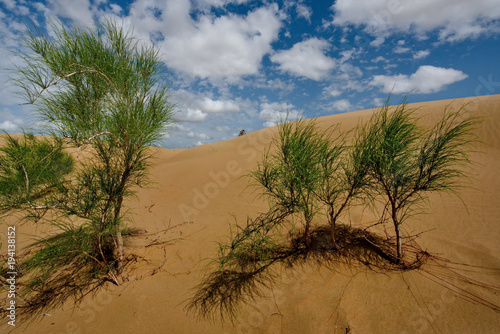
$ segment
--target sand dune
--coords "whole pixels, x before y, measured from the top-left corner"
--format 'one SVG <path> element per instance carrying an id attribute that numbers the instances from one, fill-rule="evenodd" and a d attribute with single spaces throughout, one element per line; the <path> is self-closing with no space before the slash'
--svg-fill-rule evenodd
<path id="1" fill-rule="evenodd" d="M 128 241 L 127 253 L 140 255 L 143 259 L 129 265 L 125 282 L 119 287 L 110 284 L 93 295 L 88 295 L 76 308 L 70 300 L 60 309 L 48 311 L 49 315 L 36 315 L 30 323 L 18 324 L 13 333 L 498 333 L 500 326 L 500 314 L 476 302 L 467 301 L 460 295 L 441 285 L 443 278 L 499 306 L 500 292 L 463 283 L 458 276 L 431 264 L 427 267 L 436 277 L 417 271 L 380 273 L 360 268 L 355 269 L 344 266 L 333 268 L 312 264 L 282 270 L 271 289 L 265 290 L 266 296 L 242 307 L 234 323 L 200 319 L 184 310 L 185 301 L 193 295 L 193 288 L 200 282 L 204 259 L 215 255 L 218 241 L 226 240 L 230 222 L 245 223 L 247 215 L 253 217 L 267 209 L 267 203 L 257 199 L 244 176 L 256 165 L 277 128 L 269 128 L 230 140 L 188 149 L 159 149 L 151 171 L 152 187 L 138 190 L 138 198 L 129 201 L 132 221 L 130 225 L 147 232 Z M 457 263 L 467 264 L 475 267 L 459 266 L 456 272 L 492 285 L 500 286 L 500 127 L 500 95 L 414 104 L 424 125 L 432 125 L 442 114 L 444 106 L 451 103 L 457 108 L 469 101 L 468 112 L 485 118 L 476 132 L 481 141 L 471 158 L 476 164 L 470 187 L 460 191 L 464 204 L 459 198 L 449 195 L 431 195 L 428 213 L 411 220 L 404 226 L 406 233 L 413 234 L 426 230 L 417 241 L 423 249 Z M 366 110 L 320 118 L 317 122 L 324 127 L 340 122 L 342 128 L 348 129 L 369 118 L 373 110 Z M 366 226 L 375 219 L 370 211 L 359 208 L 353 210 L 349 221 L 354 226 Z M 19 226 L 18 233 L 29 234 L 35 232 L 32 226 Z M 8 333 L 13 329 L 2 322 L 0 332 Z"/>

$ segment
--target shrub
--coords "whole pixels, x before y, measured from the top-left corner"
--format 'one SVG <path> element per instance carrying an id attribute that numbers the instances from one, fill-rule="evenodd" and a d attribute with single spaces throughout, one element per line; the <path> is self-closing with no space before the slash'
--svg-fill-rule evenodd
<path id="1" fill-rule="evenodd" d="M 235 314 L 238 303 L 261 296 L 261 287 L 268 286 L 273 280 L 273 264 L 282 263 L 290 266 L 298 260 L 306 260 L 310 254 L 317 255 L 320 261 L 333 261 L 351 264 L 355 261 L 369 267 L 400 270 L 418 268 L 428 255 L 414 243 L 407 245 L 415 257 L 411 262 L 404 262 L 400 225 L 420 209 L 429 191 L 456 191 L 462 177 L 467 175 L 463 168 L 469 163 L 467 152 L 476 139 L 472 134 L 477 120 L 473 117 L 465 115 L 465 106 L 455 113 L 447 105 L 442 119 L 430 131 L 418 126 L 413 109 L 409 109 L 404 101 L 390 113 L 388 102 L 376 111 L 368 122 L 354 129 L 349 146 L 348 141 L 349 135 L 334 127 L 319 132 L 315 120 L 302 120 L 292 123 L 286 121 L 278 126 L 278 134 L 256 168 L 249 175 L 269 203 L 269 210 L 254 219 L 248 218 L 246 226 L 234 225 L 228 243 L 219 243 L 219 253 L 207 268 L 212 269 L 199 286 L 188 307 L 199 311 L 202 316 L 211 316 L 217 309 L 222 316 Z M 339 218 L 355 204 L 373 205 L 375 201 L 382 201 L 384 208 L 379 222 L 384 222 L 388 211 L 394 227 L 396 236 L 395 256 L 393 242 L 364 229 L 336 225 Z M 328 229 L 330 242 L 324 237 Z M 325 221 L 328 225 L 327 229 L 320 223 Z"/>
<path id="2" fill-rule="evenodd" d="M 456 112 L 446 106 L 442 119 L 434 127 L 427 131 L 417 125 L 417 121 L 413 115 L 415 109 L 409 109 L 406 103 L 402 103 L 390 114 L 388 103 L 374 114 L 368 123 L 361 128 L 358 145 L 361 145 L 366 153 L 363 163 L 372 181 L 368 189 L 383 197 L 391 219 L 393 223 L 397 242 L 397 261 L 401 261 L 403 256 L 401 248 L 402 244 L 400 225 L 413 214 L 417 212 L 426 198 L 426 194 L 433 191 L 449 191 L 454 192 L 458 187 L 462 177 L 467 176 L 464 167 L 470 164 L 467 153 L 475 140 L 473 132 L 477 119 L 471 116 L 465 116 L 465 105 Z"/>
<path id="3" fill-rule="evenodd" d="M 13 184 L 5 193 L 24 193 L 2 208 L 13 208 L 21 202 L 27 203 L 25 213 L 38 221 L 42 220 L 61 233 L 40 238 L 33 246 L 27 259 L 22 263 L 23 275 L 30 280 L 29 286 L 41 296 L 55 298 L 66 297 L 61 291 L 68 287 L 83 290 L 108 278 L 118 284 L 117 278 L 123 270 L 124 256 L 122 232 L 126 215 L 123 206 L 124 200 L 134 194 L 133 188 L 147 183 L 147 172 L 153 152 L 150 146 L 163 137 L 166 126 L 172 122 L 173 106 L 170 102 L 168 83 L 163 64 L 155 47 L 142 45 L 128 33 L 110 21 L 94 28 L 65 27 L 61 24 L 53 24 L 54 39 L 38 31 L 29 31 L 25 40 L 25 46 L 30 53 L 20 55 L 25 62 L 18 66 L 16 84 L 22 88 L 27 102 L 35 106 L 38 114 L 48 133 L 53 135 L 52 143 L 41 151 L 29 138 L 25 148 L 16 150 L 13 160 L 23 162 L 10 173 L 6 168 L 3 177 L 6 184 Z M 58 165 L 43 167 L 58 155 L 63 144 L 67 147 L 78 148 L 78 154 L 85 151 L 71 175 L 66 176 L 67 169 L 55 170 Z M 52 302 L 39 297 L 43 307 Z M 12 141 L 3 152 L 11 152 Z M 38 152 L 38 164 L 32 152 Z M 23 188 L 23 180 L 31 184 Z M 32 161 L 32 166 L 23 161 Z M 61 293 L 46 293 L 57 290 Z"/>
<path id="4" fill-rule="evenodd" d="M 62 151 L 62 141 L 56 137 L 51 140 L 46 138 L 38 139 L 34 135 L 26 134 L 19 138 L 8 135 L 4 136 L 5 144 L 0 150 L 0 203 L 1 207 L 0 212 L 6 212 L 15 209 L 25 208 L 24 209 L 32 208 L 34 203 L 39 201 L 59 188 L 64 180 L 65 176 L 72 171 L 74 162 L 70 156 Z"/>

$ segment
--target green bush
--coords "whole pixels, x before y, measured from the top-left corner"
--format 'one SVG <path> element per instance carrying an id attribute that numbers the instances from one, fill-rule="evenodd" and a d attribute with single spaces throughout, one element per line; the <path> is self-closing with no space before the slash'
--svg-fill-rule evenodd
<path id="1" fill-rule="evenodd" d="M 419 212 L 428 192 L 441 191 L 455 192 L 463 178 L 467 175 L 464 168 L 470 164 L 467 153 L 476 140 L 473 131 L 478 119 L 465 115 L 465 106 L 454 112 L 448 105 L 441 120 L 430 130 L 423 129 L 417 125 L 417 120 L 413 115 L 415 109 L 409 109 L 405 102 L 390 112 L 387 104 L 373 115 L 369 122 L 362 127 L 359 134 L 359 143 L 365 148 L 366 156 L 363 163 L 372 181 L 367 189 L 382 197 L 394 226 L 397 243 L 397 261 L 403 261 L 402 246 L 402 239 L 400 227 L 412 214 Z"/>
<path id="2" fill-rule="evenodd" d="M 133 188 L 147 183 L 147 172 L 153 152 L 151 146 L 163 137 L 167 125 L 172 122 L 173 106 L 170 102 L 169 87 L 164 65 L 157 50 L 152 46 L 139 45 L 139 41 L 112 22 L 106 22 L 100 26 L 83 28 L 77 27 L 65 28 L 62 23 L 52 25 L 54 38 L 35 30 L 26 32 L 25 44 L 27 53 L 18 55 L 25 61 L 18 66 L 16 84 L 21 88 L 28 103 L 34 105 L 47 133 L 52 135 L 52 139 L 36 142 L 28 136 L 23 145 L 8 139 L 8 145 L 3 150 L 1 184 L 5 210 L 20 208 L 26 216 L 48 224 L 51 234 L 39 238 L 21 264 L 22 273 L 30 289 L 26 293 L 35 292 L 28 304 L 43 307 L 63 302 L 67 296 L 88 291 L 107 279 L 117 283 L 125 263 L 122 231 L 125 227 L 126 211 L 123 204 L 125 199 L 135 194 Z M 61 152 L 62 146 L 79 150 L 77 155 L 83 154 L 71 174 L 71 160 Z"/>
<path id="3" fill-rule="evenodd" d="M 0 199 L 1 211 L 5 212 L 12 209 L 19 208 L 29 208 L 31 203 L 38 201 L 61 186 L 65 176 L 73 170 L 73 160 L 67 153 L 62 152 L 62 140 L 55 138 L 53 140 L 45 139 L 38 139 L 32 135 L 27 134 L 18 139 L 9 135 L 4 135 L 5 144 L 0 150 Z"/>
<path id="4" fill-rule="evenodd" d="M 467 151 L 474 142 L 473 130 L 477 120 L 465 114 L 465 106 L 455 113 L 447 106 L 443 117 L 430 131 L 420 127 L 412 109 L 404 102 L 391 111 L 388 102 L 376 111 L 368 122 L 358 126 L 351 134 L 340 131 L 338 125 L 320 132 L 315 120 L 286 121 L 278 126 L 278 134 L 255 169 L 249 174 L 262 197 L 268 200 L 269 210 L 254 219 L 248 218 L 245 226 L 234 225 L 228 243 L 219 243 L 219 253 L 206 268 L 211 271 L 200 284 L 188 307 L 199 311 L 202 316 L 209 316 L 218 310 L 222 316 L 235 314 L 238 303 L 261 296 L 260 288 L 272 283 L 274 263 L 282 263 L 290 266 L 298 260 L 305 260 L 312 254 L 321 261 L 351 263 L 355 261 L 366 266 L 387 269 L 412 269 L 420 266 L 427 253 L 418 253 L 418 248 L 410 244 L 414 257 L 407 262 L 403 257 L 400 225 L 412 214 L 421 210 L 427 193 L 434 191 L 455 191 L 466 174 L 464 167 L 468 165 Z M 366 230 L 344 225 L 338 226 L 337 222 L 354 205 L 368 205 L 375 208 L 375 202 L 382 202 L 383 206 L 379 223 L 384 223 L 388 212 L 397 236 L 395 250 L 391 240 Z"/>

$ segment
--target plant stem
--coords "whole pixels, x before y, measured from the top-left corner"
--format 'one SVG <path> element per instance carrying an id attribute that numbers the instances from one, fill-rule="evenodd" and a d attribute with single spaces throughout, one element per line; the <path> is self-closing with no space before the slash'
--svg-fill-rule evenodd
<path id="1" fill-rule="evenodd" d="M 399 224 L 400 226 L 400 223 L 397 216 L 397 211 L 395 207 L 395 203 L 391 203 L 392 209 L 392 217 L 394 225 L 396 235 L 397 247 L 397 262 L 401 262 L 402 258 L 402 249 L 401 251 L 402 243 L 400 229 Z"/>

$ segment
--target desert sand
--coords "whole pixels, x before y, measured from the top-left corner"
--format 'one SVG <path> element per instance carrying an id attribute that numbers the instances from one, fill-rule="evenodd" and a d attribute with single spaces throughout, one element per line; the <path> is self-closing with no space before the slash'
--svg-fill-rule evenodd
<path id="1" fill-rule="evenodd" d="M 127 203 L 130 213 L 129 225 L 143 233 L 127 240 L 127 254 L 139 256 L 138 260 L 129 264 L 124 275 L 124 282 L 119 286 L 108 283 L 96 293 L 88 295 L 77 306 L 71 299 L 60 308 L 35 315 L 29 321 L 19 320 L 14 330 L 2 318 L 0 329 L 3 333 L 295 333 L 498 333 L 500 329 L 500 313 L 478 302 L 466 300 L 467 293 L 471 293 L 495 305 L 500 305 L 500 118 L 500 95 L 411 104 L 418 109 L 421 124 L 430 126 L 440 118 L 447 104 L 458 108 L 469 101 L 468 112 L 484 119 L 476 131 L 481 141 L 470 157 L 475 164 L 470 183 L 464 180 L 468 187 L 459 191 L 462 199 L 448 194 L 431 194 L 427 213 L 413 218 L 402 227 L 406 235 L 423 232 L 416 242 L 427 252 L 449 260 L 454 273 L 430 263 L 415 271 L 377 272 L 361 266 L 354 268 L 343 265 L 328 268 L 313 262 L 291 268 L 281 268 L 272 286 L 264 291 L 265 296 L 242 307 L 235 321 L 207 320 L 185 310 L 186 300 L 193 296 L 195 286 L 201 281 L 206 259 L 216 255 L 217 243 L 228 240 L 230 222 L 245 224 L 247 216 L 254 217 L 268 208 L 264 200 L 255 198 L 254 188 L 248 188 L 249 179 L 245 176 L 257 163 L 276 132 L 276 127 L 258 131 L 226 141 L 185 149 L 158 149 L 151 171 L 151 187 L 137 189 L 138 196 Z M 346 130 L 370 118 L 371 109 L 318 118 L 319 126 L 325 127 L 338 123 Z M 347 224 L 360 227 L 369 225 L 377 219 L 369 209 L 358 207 L 352 210 Z M 17 230 L 19 248 L 27 243 L 30 235 L 41 233 L 40 228 L 19 224 Z M 1 224 L 2 252 L 6 252 L 5 234 L 6 224 Z M 481 286 L 466 283 L 461 275 L 479 281 Z M 454 284 L 463 290 L 454 291 L 441 279 Z M 391 225 L 386 228 L 392 234 Z"/>

